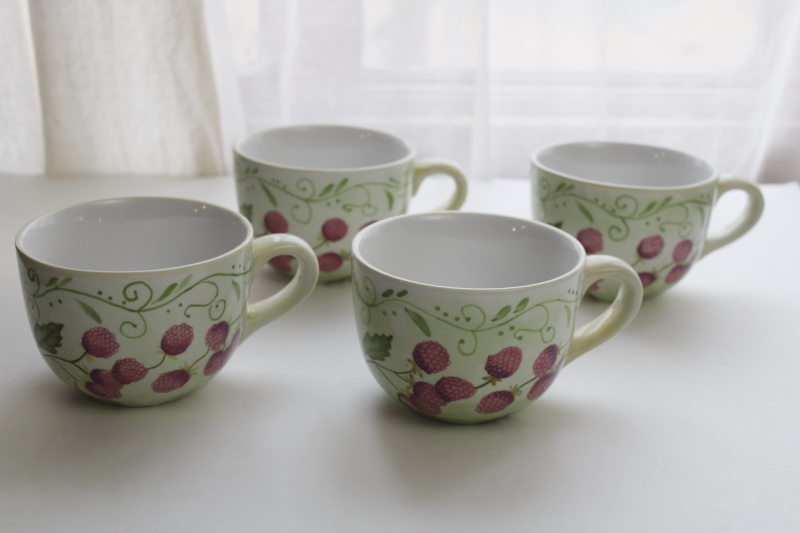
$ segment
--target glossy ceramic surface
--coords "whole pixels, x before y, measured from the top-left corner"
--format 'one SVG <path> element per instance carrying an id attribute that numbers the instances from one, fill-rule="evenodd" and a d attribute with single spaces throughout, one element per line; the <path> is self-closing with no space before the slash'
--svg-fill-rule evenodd
<path id="1" fill-rule="evenodd" d="M 763 210 L 763 199 L 757 187 L 744 180 L 733 178 L 720 179 L 715 169 L 705 161 L 689 154 L 652 146 L 621 143 L 587 142 L 544 146 L 533 155 L 533 203 L 535 218 L 568 232 L 579 240 L 588 254 L 602 253 L 621 258 L 636 270 L 645 289 L 645 296 L 653 296 L 666 290 L 682 279 L 702 256 L 740 237 L 755 225 Z M 748 205 L 741 218 L 719 235 L 706 236 L 713 206 L 720 194 L 733 189 L 743 190 L 748 196 Z M 617 282 L 602 281 L 590 288 L 589 293 L 602 300 L 614 299 L 617 289 Z"/>
<path id="2" fill-rule="evenodd" d="M 30 324 L 38 349 L 51 369 L 67 384 L 100 401 L 131 406 L 155 405 L 183 397 L 209 381 L 227 363 L 237 347 L 251 332 L 302 302 L 316 284 L 316 258 L 305 243 L 291 235 L 272 236 L 253 241 L 251 225 L 237 213 L 210 204 L 170 198 L 123 198 L 76 205 L 42 216 L 20 230 L 16 239 L 20 276 Z M 288 251 L 302 258 L 302 269 L 289 286 L 267 300 L 247 305 L 252 280 L 267 259 Z"/>
<path id="3" fill-rule="evenodd" d="M 540 223 L 495 215 L 467 213 L 441 213 L 403 216 L 377 223 L 361 232 L 353 242 L 354 277 L 353 284 L 356 323 L 364 357 L 374 377 L 388 394 L 422 415 L 453 423 L 478 423 L 506 416 L 528 405 L 546 391 L 565 364 L 615 334 L 633 318 L 641 302 L 641 284 L 633 271 L 617 259 L 595 257 L 588 264 L 581 244 L 563 232 Z M 575 332 L 575 316 L 585 289 L 600 277 L 615 277 L 625 286 L 615 303 L 599 318 Z"/>
<path id="4" fill-rule="evenodd" d="M 467 182 L 456 163 L 439 159 L 414 160 L 415 152 L 411 145 L 399 138 L 383 132 L 355 127 L 331 125 L 313 125 L 288 127 L 258 132 L 240 139 L 234 146 L 237 190 L 241 213 L 251 221 L 257 235 L 280 233 L 290 233 L 303 238 L 314 250 L 318 258 L 321 282 L 339 280 L 350 276 L 350 246 L 353 236 L 362 228 L 379 220 L 405 213 L 410 199 L 427 176 L 438 173 L 448 174 L 456 181 L 456 191 L 440 209 L 458 209 L 466 198 Z M 296 262 L 289 256 L 281 256 L 269 262 L 273 267 L 290 274 L 296 270 Z"/>

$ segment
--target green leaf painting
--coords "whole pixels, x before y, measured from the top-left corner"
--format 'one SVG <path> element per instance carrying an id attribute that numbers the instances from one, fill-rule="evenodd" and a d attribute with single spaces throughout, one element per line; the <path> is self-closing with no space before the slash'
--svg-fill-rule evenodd
<path id="1" fill-rule="evenodd" d="M 404 308 L 405 311 L 411 319 L 419 328 L 426 336 L 431 337 L 431 332 L 430 327 L 423 317 L 414 311 Z"/>
<path id="2" fill-rule="evenodd" d="M 102 324 L 102 320 L 98 313 L 89 305 L 79 300 L 76 300 L 79 305 L 84 312 L 93 320 L 99 324 Z"/>
<path id="3" fill-rule="evenodd" d="M 51 322 L 47 324 L 34 324 L 34 335 L 38 346 L 43 350 L 52 354 L 57 354 L 57 348 L 61 346 L 62 337 L 61 332 L 64 325 Z"/>
<path id="4" fill-rule="evenodd" d="M 367 331 L 362 341 L 362 346 L 365 354 L 372 359 L 382 361 L 389 357 L 393 336 L 389 335 L 377 334 L 371 335 Z"/>
<path id="5" fill-rule="evenodd" d="M 166 288 L 159 298 L 156 299 L 154 303 L 159 302 L 165 299 L 178 287 L 178 283 L 172 283 Z"/>
<path id="6" fill-rule="evenodd" d="M 511 307 L 512 306 L 508 305 L 501 308 L 492 320 L 492 322 L 495 322 L 500 320 L 507 316 L 511 310 Z"/>
<path id="7" fill-rule="evenodd" d="M 270 201 L 274 207 L 277 207 L 277 202 L 274 196 L 267 186 L 262 183 L 260 183 L 262 189 L 267 197 Z"/>
<path id="8" fill-rule="evenodd" d="M 586 207 L 580 202 L 576 202 L 576 204 L 581 213 L 588 219 L 590 223 L 594 223 L 594 219 L 592 215 Z"/>
<path id="9" fill-rule="evenodd" d="M 519 302 L 514 310 L 515 314 L 520 312 L 526 308 L 529 302 L 529 298 L 527 297 L 526 297 Z"/>

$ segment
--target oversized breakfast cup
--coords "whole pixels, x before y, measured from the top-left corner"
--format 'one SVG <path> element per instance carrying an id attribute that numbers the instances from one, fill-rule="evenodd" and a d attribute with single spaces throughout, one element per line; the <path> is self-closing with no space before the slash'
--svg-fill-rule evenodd
<path id="1" fill-rule="evenodd" d="M 353 289 L 357 332 L 368 368 L 385 391 L 421 415 L 452 423 L 478 423 L 509 415 L 531 403 L 550 387 L 564 365 L 617 333 L 636 315 L 642 300 L 641 283 L 633 270 L 621 260 L 603 256 L 587 257 L 579 242 L 560 230 L 538 222 L 496 215 L 455 212 L 407 215 L 376 223 L 358 234 L 353 241 Z M 588 287 L 601 278 L 616 278 L 623 285 L 615 301 L 598 318 L 575 330 L 575 322 L 581 298 Z"/>
<path id="2" fill-rule="evenodd" d="M 35 342 L 48 365 L 65 383 L 100 401 L 127 406 L 148 406 L 176 400 L 194 391 L 215 376 L 249 334 L 302 302 L 315 287 L 318 271 L 315 255 L 305 242 L 291 235 L 275 235 L 254 239 L 251 225 L 238 213 L 202 202 L 169 198 L 122 198 L 80 204 L 43 215 L 19 230 L 16 239 L 19 269 L 27 311 Z M 280 254 L 292 254 L 300 264 L 297 276 L 277 294 L 251 305 L 247 301 L 252 281 L 267 260 Z"/>
<path id="3" fill-rule="evenodd" d="M 453 210 L 460 208 L 466 197 L 467 181 L 455 162 L 438 158 L 415 159 L 415 150 L 408 142 L 387 133 L 363 128 L 338 125 L 309 125 L 278 128 L 255 133 L 238 140 L 234 147 L 236 183 L 240 212 L 252 222 L 256 234 L 289 233 L 301 237 L 312 246 L 318 258 L 321 283 L 350 277 L 350 246 L 354 235 L 362 228 L 376 221 L 405 213 L 410 200 L 426 177 L 435 174 L 448 174 L 455 182 L 455 193 L 438 209 Z M 281 256 L 269 261 L 277 270 L 292 274 L 296 269 L 296 263 L 290 256 Z"/>
<path id="4" fill-rule="evenodd" d="M 758 188 L 746 180 L 730 177 L 722 178 L 710 164 L 693 155 L 654 146 L 609 142 L 583 142 L 543 146 L 533 154 L 533 205 L 535 218 L 562 229 L 578 239 L 588 254 L 602 253 L 622 259 L 636 270 L 643 284 L 645 297 L 657 295 L 671 287 L 684 277 L 696 261 L 711 252 L 739 238 L 754 226 L 763 211 L 763 196 Z M 748 202 L 741 216 L 718 234 L 706 235 L 713 206 L 719 196 L 731 190 L 742 190 L 747 194 Z M 589 294 L 601 300 L 613 300 L 619 285 L 613 281 L 602 281 L 590 288 Z"/>

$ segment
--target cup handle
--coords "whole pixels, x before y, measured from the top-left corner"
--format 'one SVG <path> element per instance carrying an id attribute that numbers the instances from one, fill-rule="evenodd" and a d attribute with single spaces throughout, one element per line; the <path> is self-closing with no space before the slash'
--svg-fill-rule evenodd
<path id="1" fill-rule="evenodd" d="M 748 198 L 744 212 L 735 220 L 716 234 L 706 237 L 700 258 L 704 257 L 711 252 L 732 242 L 744 235 L 757 223 L 763 213 L 764 205 L 763 195 L 758 187 L 749 181 L 735 176 L 729 176 L 722 179 L 717 185 L 718 197 L 731 190 L 742 190 L 747 194 Z"/>
<path id="2" fill-rule="evenodd" d="M 281 255 L 293 255 L 298 261 L 298 269 L 291 282 L 277 293 L 267 298 L 247 306 L 241 340 L 244 341 L 250 334 L 288 311 L 305 300 L 315 287 L 319 274 L 319 267 L 317 259 L 313 251 L 307 243 L 298 237 L 288 234 L 272 234 L 258 238 L 253 241 L 254 262 L 253 266 L 254 272 L 260 272 L 265 263 L 271 258 Z"/>
<path id="3" fill-rule="evenodd" d="M 598 280 L 611 278 L 620 282 L 621 286 L 616 298 L 609 307 L 598 317 L 576 330 L 573 335 L 565 364 L 569 363 L 584 353 L 594 348 L 614 336 L 626 326 L 638 312 L 642 302 L 643 292 L 641 280 L 633 269 L 626 263 L 614 257 L 599 255 L 594 255 L 586 258 L 586 263 L 582 288 L 583 296 L 591 285 Z"/>
<path id="4" fill-rule="evenodd" d="M 452 160 L 441 158 L 425 158 L 419 160 L 414 163 L 414 172 L 412 184 L 412 196 L 416 195 L 420 185 L 424 179 L 431 175 L 438 174 L 444 174 L 453 178 L 456 187 L 455 191 L 449 200 L 442 205 L 433 210 L 435 211 L 448 210 L 457 210 L 465 203 L 468 186 L 466 178 L 464 174 L 457 164 Z"/>

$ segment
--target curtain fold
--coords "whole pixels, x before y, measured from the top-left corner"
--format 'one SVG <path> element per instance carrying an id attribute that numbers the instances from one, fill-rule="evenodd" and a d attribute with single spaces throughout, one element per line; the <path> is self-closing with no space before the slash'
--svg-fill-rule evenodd
<path id="1" fill-rule="evenodd" d="M 354 0 L 53 0 L 8 0 L 0 4 L 0 59 L 5 69 L 0 81 L 0 174 L 217 175 L 231 172 L 231 142 L 242 133 L 285 124 L 335 122 L 381 128 L 410 139 L 423 155 L 453 157 L 473 179 L 528 176 L 528 153 L 545 142 L 597 139 L 652 143 L 690 151 L 712 160 L 722 170 L 763 181 L 800 180 L 800 32 L 800 0 Z"/>

